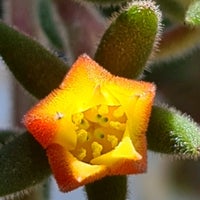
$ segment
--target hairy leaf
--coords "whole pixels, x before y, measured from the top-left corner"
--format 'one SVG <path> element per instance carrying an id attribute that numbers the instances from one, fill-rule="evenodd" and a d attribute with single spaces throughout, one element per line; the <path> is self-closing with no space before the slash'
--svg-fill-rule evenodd
<path id="1" fill-rule="evenodd" d="M 17 79 L 24 87 L 27 90 L 32 94 L 38 98 L 41 98 L 47 95 L 51 91 L 59 85 L 68 69 L 67 65 L 54 55 L 48 51 L 38 43 L 32 39 L 18 32 L 12 28 L 8 26 L 2 22 L 0 22 L 0 55 L 1 55 L 11 71 Z"/>
<path id="2" fill-rule="evenodd" d="M 10 130 L 0 130 L 0 148 L 3 144 L 4 145 L 14 138 L 16 135 L 14 131 Z"/>
<path id="3" fill-rule="evenodd" d="M 154 106 L 153 108 L 147 133 L 148 147 L 151 150 L 162 153 L 178 155 L 183 158 L 189 157 L 194 159 L 200 155 L 200 128 L 189 116 L 182 114 L 174 109 L 171 108 Z"/>
<path id="4" fill-rule="evenodd" d="M 49 176 L 51 173 L 48 162 L 45 152 L 42 148 L 34 139 L 31 135 L 27 133 L 27 132 L 19 136 L 9 143 L 3 146 L 0 150 L 0 196 L 5 196 L 10 195 L 17 192 L 23 191 L 32 187 L 39 183 Z"/>
<path id="5" fill-rule="evenodd" d="M 192 2 L 188 9 L 186 13 L 185 20 L 186 23 L 192 25 L 200 25 L 200 0 L 195 0 L 197 1 Z"/>
<path id="6" fill-rule="evenodd" d="M 129 7 L 121 13 L 119 15 L 112 23 L 105 33 L 98 47 L 97 51 L 95 55 L 95 60 L 104 67 L 115 75 L 122 76 L 129 78 L 134 78 L 139 76 L 143 70 L 150 55 L 151 55 L 159 30 L 159 26 L 160 16 L 159 12 L 157 8 L 152 2 L 142 1 L 136 1 Z"/>

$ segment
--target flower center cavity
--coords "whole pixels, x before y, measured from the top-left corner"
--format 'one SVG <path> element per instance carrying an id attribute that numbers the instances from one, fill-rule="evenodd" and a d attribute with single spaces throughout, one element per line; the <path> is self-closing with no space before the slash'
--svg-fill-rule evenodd
<path id="1" fill-rule="evenodd" d="M 83 112 L 73 114 L 71 120 L 76 125 L 77 143 L 76 148 L 70 152 L 80 160 L 89 163 L 93 159 L 114 149 L 118 145 L 122 138 L 126 128 L 127 117 L 122 107 L 123 106 L 116 106 L 98 105 L 87 110 Z"/>

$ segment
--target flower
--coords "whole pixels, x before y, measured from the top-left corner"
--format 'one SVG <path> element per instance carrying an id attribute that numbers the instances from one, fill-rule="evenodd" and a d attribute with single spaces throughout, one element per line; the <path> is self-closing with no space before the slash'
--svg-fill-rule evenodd
<path id="1" fill-rule="evenodd" d="M 60 189 L 63 191 L 69 191 L 108 175 L 118 175 L 133 174 L 145 172 L 146 168 L 146 152 L 147 150 L 145 134 L 149 119 L 153 100 L 155 93 L 155 87 L 153 84 L 141 81 L 136 81 L 114 76 L 100 66 L 86 55 L 82 55 L 77 60 L 58 88 L 53 91 L 28 112 L 24 118 L 24 123 L 28 130 L 47 151 L 49 162 Z"/>

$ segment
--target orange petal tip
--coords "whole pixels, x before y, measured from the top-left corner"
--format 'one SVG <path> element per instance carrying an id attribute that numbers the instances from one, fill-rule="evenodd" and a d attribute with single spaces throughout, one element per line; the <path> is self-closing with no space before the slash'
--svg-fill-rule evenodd
<path id="1" fill-rule="evenodd" d="M 59 186 L 60 190 L 66 192 L 66 191 L 70 191 L 86 184 L 92 182 L 101 178 L 105 176 L 107 171 L 106 167 L 103 165 L 92 165 L 82 162 L 77 159 L 65 149 L 61 146 L 56 144 L 53 144 L 48 147 L 47 152 L 48 158 L 54 175 L 56 179 Z"/>

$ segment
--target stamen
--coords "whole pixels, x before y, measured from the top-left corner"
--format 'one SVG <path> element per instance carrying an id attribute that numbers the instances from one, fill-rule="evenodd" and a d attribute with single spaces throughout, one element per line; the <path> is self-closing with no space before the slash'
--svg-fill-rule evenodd
<path id="1" fill-rule="evenodd" d="M 112 128 L 119 130 L 124 131 L 126 127 L 126 124 L 125 123 L 121 123 L 117 121 L 110 121 L 110 123 L 109 123 Z"/>
<path id="2" fill-rule="evenodd" d="M 80 125 L 79 123 L 79 127 L 86 130 L 90 127 L 90 122 L 89 124 L 88 120 L 84 119 L 82 119 Z"/>
<path id="3" fill-rule="evenodd" d="M 82 148 L 80 148 L 77 153 L 77 157 L 79 160 L 83 160 L 86 156 L 86 152 L 87 154 L 86 149 Z"/>
<path id="4" fill-rule="evenodd" d="M 77 113 L 73 115 L 72 116 L 72 122 L 77 125 L 81 124 L 83 117 L 84 119 L 84 114 L 82 113 Z"/>
<path id="5" fill-rule="evenodd" d="M 118 105 L 119 106 L 97 105 L 81 113 L 75 113 L 71 118 L 76 128 L 77 144 L 75 149 L 72 153 L 80 160 L 86 162 L 90 162 L 90 160 L 110 151 L 116 147 L 123 136 L 125 129 L 126 129 L 127 117 L 122 106 Z"/>
<path id="6" fill-rule="evenodd" d="M 116 147 L 118 143 L 118 138 L 116 136 L 112 135 L 107 135 L 107 139 L 111 144 L 112 148 Z"/>
<path id="7" fill-rule="evenodd" d="M 93 158 L 95 158 L 101 155 L 101 152 L 103 149 L 102 145 L 96 142 L 93 142 L 91 145 Z"/>
<path id="8" fill-rule="evenodd" d="M 88 137 L 88 132 L 86 130 L 82 129 L 81 129 L 77 131 L 77 138 L 78 142 L 81 142 L 82 143 L 87 141 Z"/>

